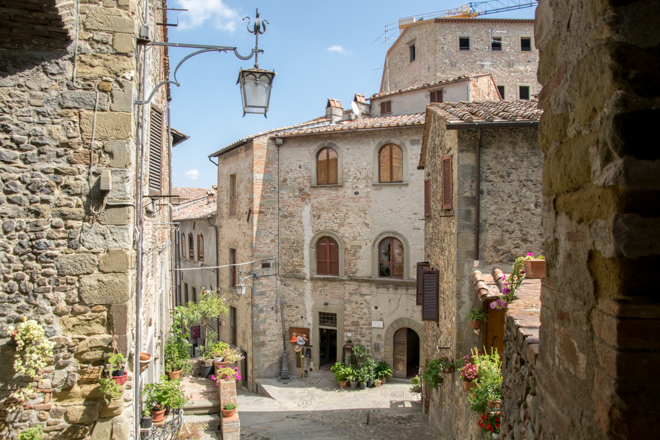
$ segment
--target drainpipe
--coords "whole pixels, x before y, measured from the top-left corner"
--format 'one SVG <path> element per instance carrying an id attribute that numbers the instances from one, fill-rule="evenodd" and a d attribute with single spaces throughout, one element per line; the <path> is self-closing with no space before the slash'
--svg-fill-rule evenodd
<path id="1" fill-rule="evenodd" d="M 219 229 L 218 225 L 211 222 L 210 217 L 206 219 L 210 225 L 214 227 L 215 231 L 215 246 L 216 262 L 216 266 L 220 265 L 219 260 L 219 248 L 218 244 L 219 236 Z M 220 268 L 216 267 L 216 289 L 219 288 L 220 280 Z"/>
<path id="2" fill-rule="evenodd" d="M 475 268 L 479 267 L 479 262 L 480 254 L 479 256 L 480 220 L 480 182 L 481 178 L 480 167 L 480 152 L 482 140 L 482 128 L 477 128 L 476 162 L 475 169 L 476 167 L 476 176 L 475 219 L 475 223 L 474 227 L 475 231 L 475 249 L 474 266 Z"/>

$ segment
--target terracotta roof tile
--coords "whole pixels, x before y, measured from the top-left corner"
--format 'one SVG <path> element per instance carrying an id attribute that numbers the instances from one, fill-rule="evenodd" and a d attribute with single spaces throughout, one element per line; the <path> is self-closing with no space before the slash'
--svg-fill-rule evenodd
<path id="1" fill-rule="evenodd" d="M 377 98 L 411 91 L 423 89 L 450 83 L 466 81 L 476 77 L 483 76 L 487 76 L 491 74 L 476 74 L 474 75 L 463 75 L 456 77 L 444 79 L 435 82 L 418 85 L 396 90 L 397 91 L 383 92 L 377 93 L 373 95 L 369 98 L 371 100 Z"/>
<path id="2" fill-rule="evenodd" d="M 328 99 L 328 101 L 326 107 L 327 108 L 329 107 L 342 108 L 340 101 L 333 99 Z"/>
<path id="3" fill-rule="evenodd" d="M 431 108 L 436 108 L 440 114 L 444 116 L 448 124 L 454 124 L 480 122 L 491 122 L 538 121 L 543 113 L 538 107 L 536 101 L 476 101 L 474 102 L 440 103 L 431 104 Z"/>
<path id="4" fill-rule="evenodd" d="M 198 199 L 196 198 L 206 197 L 209 191 L 214 191 L 207 188 L 185 187 L 174 187 L 172 190 L 172 194 L 178 196 L 180 199 L 185 200 Z"/>
<path id="5" fill-rule="evenodd" d="M 190 201 L 182 203 L 182 204 L 173 208 L 173 221 L 179 221 L 189 219 L 195 219 L 211 217 L 217 213 L 217 195 L 215 189 L 195 188 L 174 188 L 173 192 L 181 196 L 187 195 Z M 209 195 L 213 195 L 213 197 L 209 203 Z"/>
<path id="6" fill-rule="evenodd" d="M 304 135 L 309 135 L 347 131 L 384 128 L 423 125 L 425 121 L 425 113 L 415 113 L 413 114 L 397 115 L 365 118 L 361 119 L 341 121 L 335 124 L 324 125 L 322 126 L 290 130 L 280 134 L 281 137 L 286 137 Z"/>

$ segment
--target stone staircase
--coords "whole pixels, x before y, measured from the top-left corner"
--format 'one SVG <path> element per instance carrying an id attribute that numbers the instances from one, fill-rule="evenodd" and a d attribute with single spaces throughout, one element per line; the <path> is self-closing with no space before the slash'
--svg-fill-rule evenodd
<path id="1" fill-rule="evenodd" d="M 187 396 L 191 397 L 191 401 L 189 405 L 184 408 L 184 414 L 189 415 L 216 414 L 220 412 L 220 402 L 217 388 L 214 381 L 197 377 L 186 377 L 181 380 Z"/>

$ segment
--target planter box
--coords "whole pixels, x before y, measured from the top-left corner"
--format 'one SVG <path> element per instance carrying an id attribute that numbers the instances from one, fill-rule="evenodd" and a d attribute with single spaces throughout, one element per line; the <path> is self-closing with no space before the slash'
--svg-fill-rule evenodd
<path id="1" fill-rule="evenodd" d="M 546 260 L 524 260 L 523 262 L 525 273 L 525 277 L 531 279 L 542 279 L 546 274 Z"/>

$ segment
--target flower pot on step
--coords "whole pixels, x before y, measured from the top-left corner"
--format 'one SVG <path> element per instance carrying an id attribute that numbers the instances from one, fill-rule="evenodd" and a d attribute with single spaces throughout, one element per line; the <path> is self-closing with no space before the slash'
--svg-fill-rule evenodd
<path id="1" fill-rule="evenodd" d="M 183 369 L 176 371 L 168 371 L 167 373 L 170 380 L 177 380 L 181 378 L 182 370 Z"/>
<path id="2" fill-rule="evenodd" d="M 346 388 L 348 385 L 348 381 L 343 381 L 339 383 L 339 386 L 342 388 Z"/>
<path id="3" fill-rule="evenodd" d="M 121 376 L 117 375 L 114 375 L 114 372 L 112 377 L 115 382 L 119 385 L 123 385 L 126 383 L 127 379 L 127 373 L 125 372 Z"/>
<path id="4" fill-rule="evenodd" d="M 374 381 L 372 380 L 368 380 L 367 383 L 367 387 L 371 388 L 375 386 Z"/>
<path id="5" fill-rule="evenodd" d="M 235 412 L 236 414 L 237 409 L 229 410 L 222 409 L 222 412 L 223 418 L 228 418 L 234 416 Z"/>
<path id="6" fill-rule="evenodd" d="M 149 429 L 152 427 L 153 417 L 151 416 L 146 416 L 148 417 L 142 416 L 141 419 L 140 424 L 142 429 Z"/>
<path id="7" fill-rule="evenodd" d="M 159 409 L 151 409 L 150 412 L 152 416 L 152 422 L 155 423 L 162 422 L 165 418 L 165 409 L 164 407 L 160 408 L 159 406 Z"/>
<path id="8" fill-rule="evenodd" d="M 117 369 L 113 370 L 112 375 L 113 377 L 118 376 L 123 376 L 125 374 L 125 370 L 123 368 L 121 369 Z"/>
<path id="9" fill-rule="evenodd" d="M 200 370 L 201 372 L 201 377 L 206 378 L 208 378 L 211 374 L 213 370 L 214 366 L 213 365 L 207 366 L 203 365 Z"/>
<path id="10" fill-rule="evenodd" d="M 546 260 L 524 260 L 523 262 L 525 274 L 525 278 L 532 279 L 542 279 L 546 274 Z"/>
<path id="11" fill-rule="evenodd" d="M 380 387 L 382 383 L 382 380 L 379 380 L 375 381 L 375 387 Z"/>
<path id="12" fill-rule="evenodd" d="M 358 388 L 361 390 L 365 390 L 367 388 L 367 384 L 365 383 L 358 383 Z"/>
<path id="13" fill-rule="evenodd" d="M 152 356 L 148 353 L 144 352 L 140 352 L 140 371 L 141 373 L 145 371 L 149 366 L 150 363 L 152 359 Z"/>
<path id="14" fill-rule="evenodd" d="M 358 384 L 358 382 L 356 381 L 350 381 L 350 385 L 351 389 L 356 389 Z"/>

